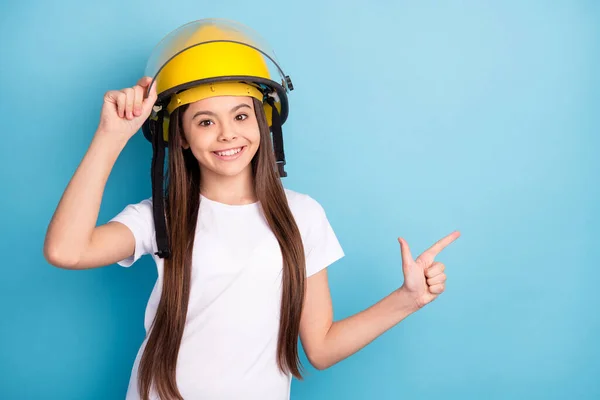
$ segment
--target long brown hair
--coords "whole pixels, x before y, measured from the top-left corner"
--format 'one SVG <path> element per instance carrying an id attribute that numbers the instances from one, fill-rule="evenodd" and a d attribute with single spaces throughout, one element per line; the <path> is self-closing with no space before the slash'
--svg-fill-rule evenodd
<path id="1" fill-rule="evenodd" d="M 181 146 L 182 128 L 181 116 L 188 106 L 181 106 L 170 115 L 166 203 L 169 240 L 172 252 L 171 259 L 164 259 L 163 283 L 160 301 L 140 363 L 138 379 L 139 391 L 143 400 L 148 400 L 152 384 L 162 400 L 183 399 L 176 385 L 176 368 L 178 355 L 185 324 L 190 293 L 190 281 L 192 270 L 192 253 L 200 199 L 200 171 L 198 162 L 189 149 L 183 150 Z M 282 295 L 277 354 L 277 363 L 283 373 L 289 372 L 298 379 L 302 379 L 298 348 L 298 337 L 305 287 L 305 255 L 299 230 L 290 209 L 277 169 L 269 128 L 261 101 L 253 99 L 255 112 L 260 132 L 260 144 L 252 162 L 255 191 L 265 219 L 279 242 L 283 260 Z"/>

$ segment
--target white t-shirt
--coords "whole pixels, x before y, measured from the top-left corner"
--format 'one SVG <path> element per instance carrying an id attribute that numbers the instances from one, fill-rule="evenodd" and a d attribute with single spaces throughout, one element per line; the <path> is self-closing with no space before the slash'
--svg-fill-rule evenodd
<path id="1" fill-rule="evenodd" d="M 185 399 L 238 400 L 288 400 L 290 395 L 291 374 L 282 374 L 277 366 L 276 357 L 281 299 L 282 275 L 282 255 L 276 238 L 270 229 L 257 203 L 246 205 L 226 205 L 201 196 L 192 260 L 191 290 L 187 317 L 177 363 L 176 374 L 178 388 Z M 321 205 L 308 195 L 285 189 L 288 203 L 300 231 L 305 251 L 307 276 L 311 276 L 344 256 L 343 251 Z M 157 252 L 151 198 L 129 206 L 112 219 L 129 227 L 135 238 L 135 254 L 117 264 L 128 267 L 145 254 L 151 254 L 157 264 L 158 276 L 146 308 L 145 327 L 147 334 L 154 318 L 161 295 L 163 276 L 163 260 L 153 254 Z M 137 384 L 137 370 L 146 341 L 144 340 L 139 350 L 133 366 L 126 399 L 130 400 L 139 399 Z M 151 399 L 158 399 L 157 395 L 151 391 Z"/>

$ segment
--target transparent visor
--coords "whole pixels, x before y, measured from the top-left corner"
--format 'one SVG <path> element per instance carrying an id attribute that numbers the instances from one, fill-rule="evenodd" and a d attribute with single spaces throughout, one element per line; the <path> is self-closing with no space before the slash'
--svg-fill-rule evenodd
<path id="1" fill-rule="evenodd" d="M 175 56 L 195 47 L 210 43 L 223 43 L 227 42 L 241 44 L 257 51 L 262 57 L 270 79 L 279 84 L 288 92 L 293 89 L 289 80 L 278 62 L 274 52 L 262 38 L 254 31 L 248 27 L 237 22 L 223 19 L 203 19 L 186 24 L 171 32 L 157 44 L 148 60 L 145 70 L 145 75 L 153 78 L 153 85 L 161 71 Z"/>

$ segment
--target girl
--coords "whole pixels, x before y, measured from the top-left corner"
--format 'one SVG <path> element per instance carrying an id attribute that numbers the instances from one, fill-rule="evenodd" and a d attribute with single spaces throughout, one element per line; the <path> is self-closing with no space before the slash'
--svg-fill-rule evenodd
<path id="1" fill-rule="evenodd" d="M 280 177 L 286 176 L 281 127 L 288 115 L 287 93 L 292 89 L 291 79 L 283 73 L 273 54 L 255 33 L 234 22 L 219 20 L 197 20 L 169 34 L 153 51 L 145 75 L 134 87 L 106 92 L 99 125 L 89 148 L 62 197 L 47 231 L 44 253 L 49 263 L 62 268 L 85 269 L 115 264 L 128 267 L 145 254 L 153 255 L 159 275 L 147 305 L 145 320 L 146 335 L 135 360 L 126 399 L 289 399 L 291 376 L 302 379 L 297 344 L 299 336 L 309 361 L 316 369 L 324 369 L 353 354 L 413 312 L 436 298 L 444 289 L 444 265 L 433 261 L 438 252 L 458 237 L 458 231 L 448 236 L 414 260 L 405 241 L 400 239 L 405 284 L 373 306 L 344 320 L 334 322 L 326 268 L 345 255 L 321 205 L 311 197 L 282 187 Z M 126 207 L 108 223 L 96 227 L 103 191 L 110 172 L 120 152 L 140 127 L 153 145 L 152 176 L 152 197 Z M 162 189 L 165 145 L 169 147 L 166 192 Z M 281 83 L 272 78 L 278 73 Z"/>

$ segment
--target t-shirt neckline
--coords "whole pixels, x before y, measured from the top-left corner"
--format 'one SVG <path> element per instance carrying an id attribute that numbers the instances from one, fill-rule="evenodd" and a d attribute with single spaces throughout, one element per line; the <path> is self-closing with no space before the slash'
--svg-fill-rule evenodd
<path id="1" fill-rule="evenodd" d="M 226 209 L 239 210 L 254 208 L 258 206 L 260 202 L 258 201 L 257 201 L 253 203 L 233 205 L 234 204 L 229 204 L 216 201 L 208 198 L 201 194 L 200 195 L 201 202 L 205 202 L 217 207 Z"/>

